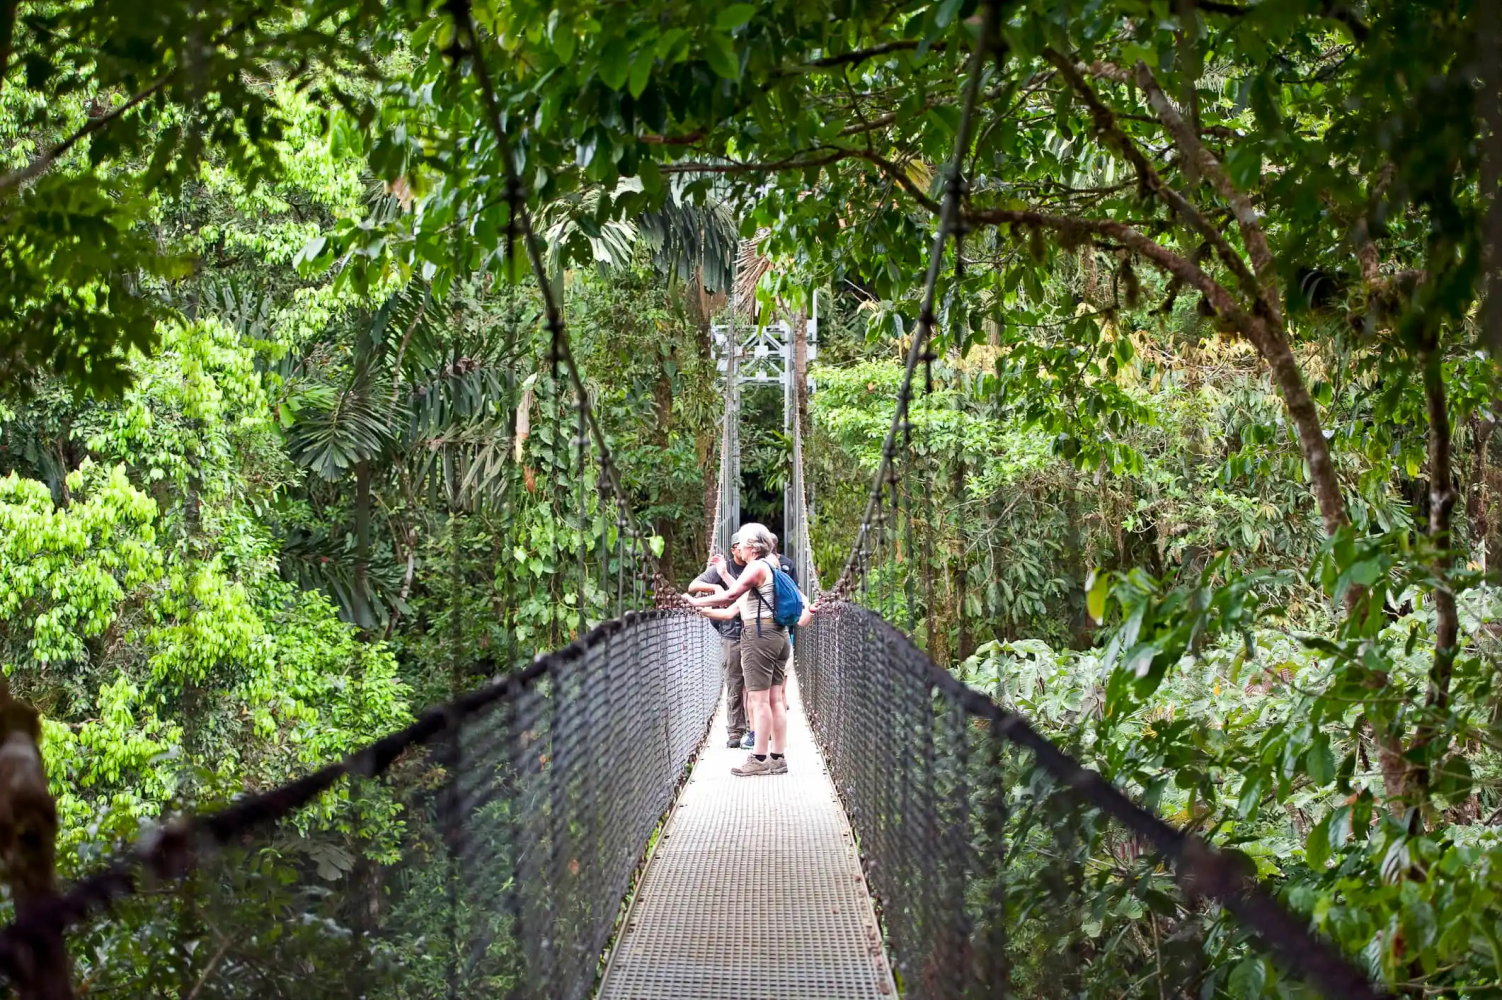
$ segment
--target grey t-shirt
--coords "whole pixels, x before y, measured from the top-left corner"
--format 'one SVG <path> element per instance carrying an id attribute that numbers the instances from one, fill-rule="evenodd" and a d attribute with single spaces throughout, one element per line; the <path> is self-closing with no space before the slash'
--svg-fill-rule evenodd
<path id="1" fill-rule="evenodd" d="M 727 559 L 725 565 L 730 581 L 724 580 L 719 572 L 713 568 L 708 569 L 697 577 L 694 582 L 704 583 L 729 589 L 730 583 L 736 579 L 744 567 L 731 559 Z M 741 623 L 738 618 L 727 621 L 714 620 L 713 624 L 723 637 L 730 639 L 739 639 L 741 632 Z"/>

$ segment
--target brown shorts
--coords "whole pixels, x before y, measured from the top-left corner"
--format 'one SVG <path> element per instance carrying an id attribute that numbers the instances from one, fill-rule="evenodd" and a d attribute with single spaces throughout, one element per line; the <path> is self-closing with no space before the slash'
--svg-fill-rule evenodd
<path id="1" fill-rule="evenodd" d="M 756 623 L 747 624 L 742 634 L 740 646 L 740 658 L 746 689 L 752 691 L 765 691 L 785 683 L 789 646 L 787 629 L 762 622 L 758 636 Z"/>

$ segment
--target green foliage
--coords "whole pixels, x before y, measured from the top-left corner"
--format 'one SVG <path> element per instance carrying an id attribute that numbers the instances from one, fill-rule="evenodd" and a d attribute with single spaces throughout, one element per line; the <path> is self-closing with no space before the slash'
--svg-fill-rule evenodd
<path id="1" fill-rule="evenodd" d="M 855 532 L 910 340 L 979 4 L 942 0 L 557 5 L 543 0 L 444 5 L 218 0 L 141 13 L 125 2 L 21 5 L 0 24 L 0 418 L 0 655 L 16 689 L 42 707 L 73 858 L 175 802 L 273 782 L 399 723 L 409 708 L 521 661 L 640 598 L 629 561 L 655 550 L 680 578 L 697 563 L 718 404 L 705 327 L 729 281 L 737 227 L 778 263 L 757 294 L 797 305 L 812 287 L 836 287 L 809 437 L 821 576 L 832 580 Z M 991 683 L 1151 804 L 1252 857 L 1290 902 L 1395 988 L 1483 994 L 1498 978 L 1493 829 L 1496 732 L 1491 594 L 1475 567 L 1497 568 L 1494 374 L 1482 312 L 1495 90 L 1483 7 L 1461 4 L 1060 5 L 1005 5 L 966 154 L 965 239 L 942 258 L 932 387 L 913 402 L 900 537 L 872 578 L 890 616 L 973 680 Z M 628 554 L 527 276 L 519 204 L 544 237 L 540 253 L 627 497 L 652 536 Z M 1293 988 L 1207 912 L 1208 991 L 1285 996 Z M 1118 875 L 1101 874 L 1097 934 L 1132 964 L 1150 955 Z M 309 836 L 325 866 L 384 848 L 352 839 L 349 802 L 328 802 Z M 747 451 L 768 482 L 785 463 L 781 441 Z"/>
<path id="2" fill-rule="evenodd" d="M 388 649 L 359 642 L 322 596 L 300 592 L 277 577 L 273 538 L 257 518 L 271 500 L 257 466 L 275 480 L 289 472 L 276 452 L 269 406 L 248 351 L 214 323 L 172 328 L 162 351 L 137 363 L 133 386 L 120 401 L 74 412 L 68 438 L 86 444 L 88 455 L 60 483 L 66 502 L 60 506 L 48 484 L 11 472 L 0 484 L 0 565 L 7 580 L 0 654 L 13 689 L 37 703 L 45 714 L 47 762 L 66 832 L 63 854 L 75 865 L 176 801 L 219 797 L 228 789 L 273 785 L 360 746 L 407 717 L 407 692 Z M 25 404 L 40 422 L 51 399 L 45 394 Z M 23 430 L 13 419 L 7 433 Z"/>
<path id="3" fill-rule="evenodd" d="M 61 3 L 12 9 L 0 23 L 0 78 L 11 77 L 1 99 L 0 163 L 10 168 L 0 176 L 0 257 L 10 278 L 0 295 L 0 376 L 10 385 L 47 371 L 67 378 L 77 388 L 113 393 L 123 388 L 132 351 L 148 349 L 169 312 L 159 293 L 161 283 L 181 280 L 190 268 L 177 249 L 152 239 L 147 229 L 161 195 L 191 184 L 206 160 L 250 187 L 283 175 L 283 138 L 297 139 L 295 120 L 309 103 L 283 99 L 300 86 L 331 100 L 346 93 L 350 80 L 375 75 L 371 48 L 351 32 L 378 8 L 356 2 L 267 5 L 231 1 L 170 6 L 144 19 L 135 3 Z M 263 83 L 271 67 L 286 89 Z"/>
<path id="4" fill-rule="evenodd" d="M 1116 683 L 1136 675 L 1105 652 L 1061 653 L 1036 640 L 989 643 L 961 668 L 967 681 L 992 690 L 1060 740 L 1071 742 L 1091 763 L 1175 821 L 1246 853 L 1289 903 L 1382 979 L 1416 980 L 1465 995 L 1494 981 L 1495 896 L 1502 845 L 1494 828 L 1455 822 L 1418 830 L 1380 805 L 1386 794 L 1377 761 L 1380 748 L 1367 724 L 1376 701 L 1403 697 L 1341 681 L 1344 666 L 1286 632 L 1244 623 L 1177 657 L 1148 695 Z M 1479 748 L 1452 758 L 1435 790 L 1436 803 L 1452 821 L 1495 810 L 1499 802 L 1494 785 L 1499 759 L 1488 737 Z M 1423 680 L 1428 658 L 1406 638 L 1427 629 L 1432 615 L 1423 610 L 1387 623 L 1378 639 L 1390 651 L 1387 665 L 1405 684 Z M 1462 599 L 1466 634 L 1484 642 L 1500 609 L 1494 590 L 1469 591 Z M 1471 703 L 1479 709 L 1491 702 L 1485 695 Z M 1165 614 L 1160 601 L 1150 613 Z"/>
<path id="5" fill-rule="evenodd" d="M 978 687 L 991 690 L 1169 819 L 1247 854 L 1289 903 L 1382 979 L 1470 993 L 1494 982 L 1495 810 L 1495 594 L 1472 571 L 1453 569 L 1446 580 L 1462 589 L 1462 638 L 1443 709 L 1426 705 L 1435 655 L 1434 548 L 1416 529 L 1405 470 L 1391 460 L 1420 444 L 1424 417 L 1371 373 L 1377 360 L 1360 352 L 1340 359 L 1349 373 L 1320 395 L 1340 433 L 1339 474 L 1364 529 L 1322 539 L 1297 450 L 1270 389 L 1233 348 L 1202 341 L 1187 359 L 1169 353 L 1174 323 L 1144 318 L 1127 359 L 1109 377 L 1138 411 L 1118 440 L 1129 461 L 1112 465 L 1066 445 L 1037 397 L 1053 390 L 981 349 L 935 364 L 935 391 L 914 397 L 908 495 L 915 498 L 906 539 L 869 593 Z M 901 370 L 891 361 L 867 361 L 814 371 L 820 388 L 813 409 L 823 531 L 850 532 L 859 507 L 839 504 L 836 478 L 874 472 Z M 1221 913 L 1210 911 L 1172 917 L 1207 922 L 1203 932 L 1207 974 L 1236 995 L 1285 995 Z M 1108 878 L 1092 884 L 1094 907 L 1113 916 L 1091 933 L 1123 968 L 1141 960 L 1130 915 L 1116 909 L 1126 881 Z M 1394 749 L 1429 776 L 1422 797 L 1392 787 Z M 1008 603 L 1014 584 L 1028 595 L 1054 595 L 1033 606 Z M 1083 845 L 1109 867 L 1110 839 Z M 1042 969 L 1052 942 L 1034 942 Z"/>

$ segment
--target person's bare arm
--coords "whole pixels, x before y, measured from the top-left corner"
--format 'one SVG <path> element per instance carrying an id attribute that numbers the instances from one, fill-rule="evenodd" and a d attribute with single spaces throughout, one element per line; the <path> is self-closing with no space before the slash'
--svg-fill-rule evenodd
<path id="1" fill-rule="evenodd" d="M 798 592 L 802 603 L 803 611 L 797 623 L 798 627 L 806 626 L 811 620 L 813 615 L 813 607 L 812 603 L 799 587 Z"/>
<path id="2" fill-rule="evenodd" d="M 698 593 L 717 594 L 724 590 L 723 586 L 702 581 L 696 579 L 688 585 L 688 593 L 693 594 Z"/>
<path id="3" fill-rule="evenodd" d="M 759 561 L 755 564 L 747 566 L 729 588 L 718 594 L 702 598 L 690 599 L 690 603 L 698 607 L 705 607 L 713 605 L 721 605 L 739 598 L 743 594 L 754 586 L 760 586 L 765 580 L 765 575 L 769 572 L 766 566 Z"/>
<path id="4" fill-rule="evenodd" d="M 740 612 L 736 605 L 725 607 L 710 607 L 700 605 L 696 607 L 698 613 L 708 618 L 720 620 L 731 620 L 739 616 Z"/>

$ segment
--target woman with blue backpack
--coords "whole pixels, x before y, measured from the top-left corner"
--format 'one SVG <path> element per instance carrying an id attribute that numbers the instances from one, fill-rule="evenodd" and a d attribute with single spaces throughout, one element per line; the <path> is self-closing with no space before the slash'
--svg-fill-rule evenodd
<path id="1" fill-rule="evenodd" d="M 756 736 L 751 756 L 731 773 L 740 776 L 786 774 L 785 745 L 787 726 L 784 691 L 789 653 L 789 628 L 804 622 L 808 616 L 807 603 L 794 582 L 773 559 L 774 537 L 764 525 L 753 523 L 742 526 L 738 536 L 746 566 L 727 591 L 686 600 L 710 618 L 729 620 L 739 615 L 742 625 L 740 653 L 745 685 L 746 709 Z"/>

